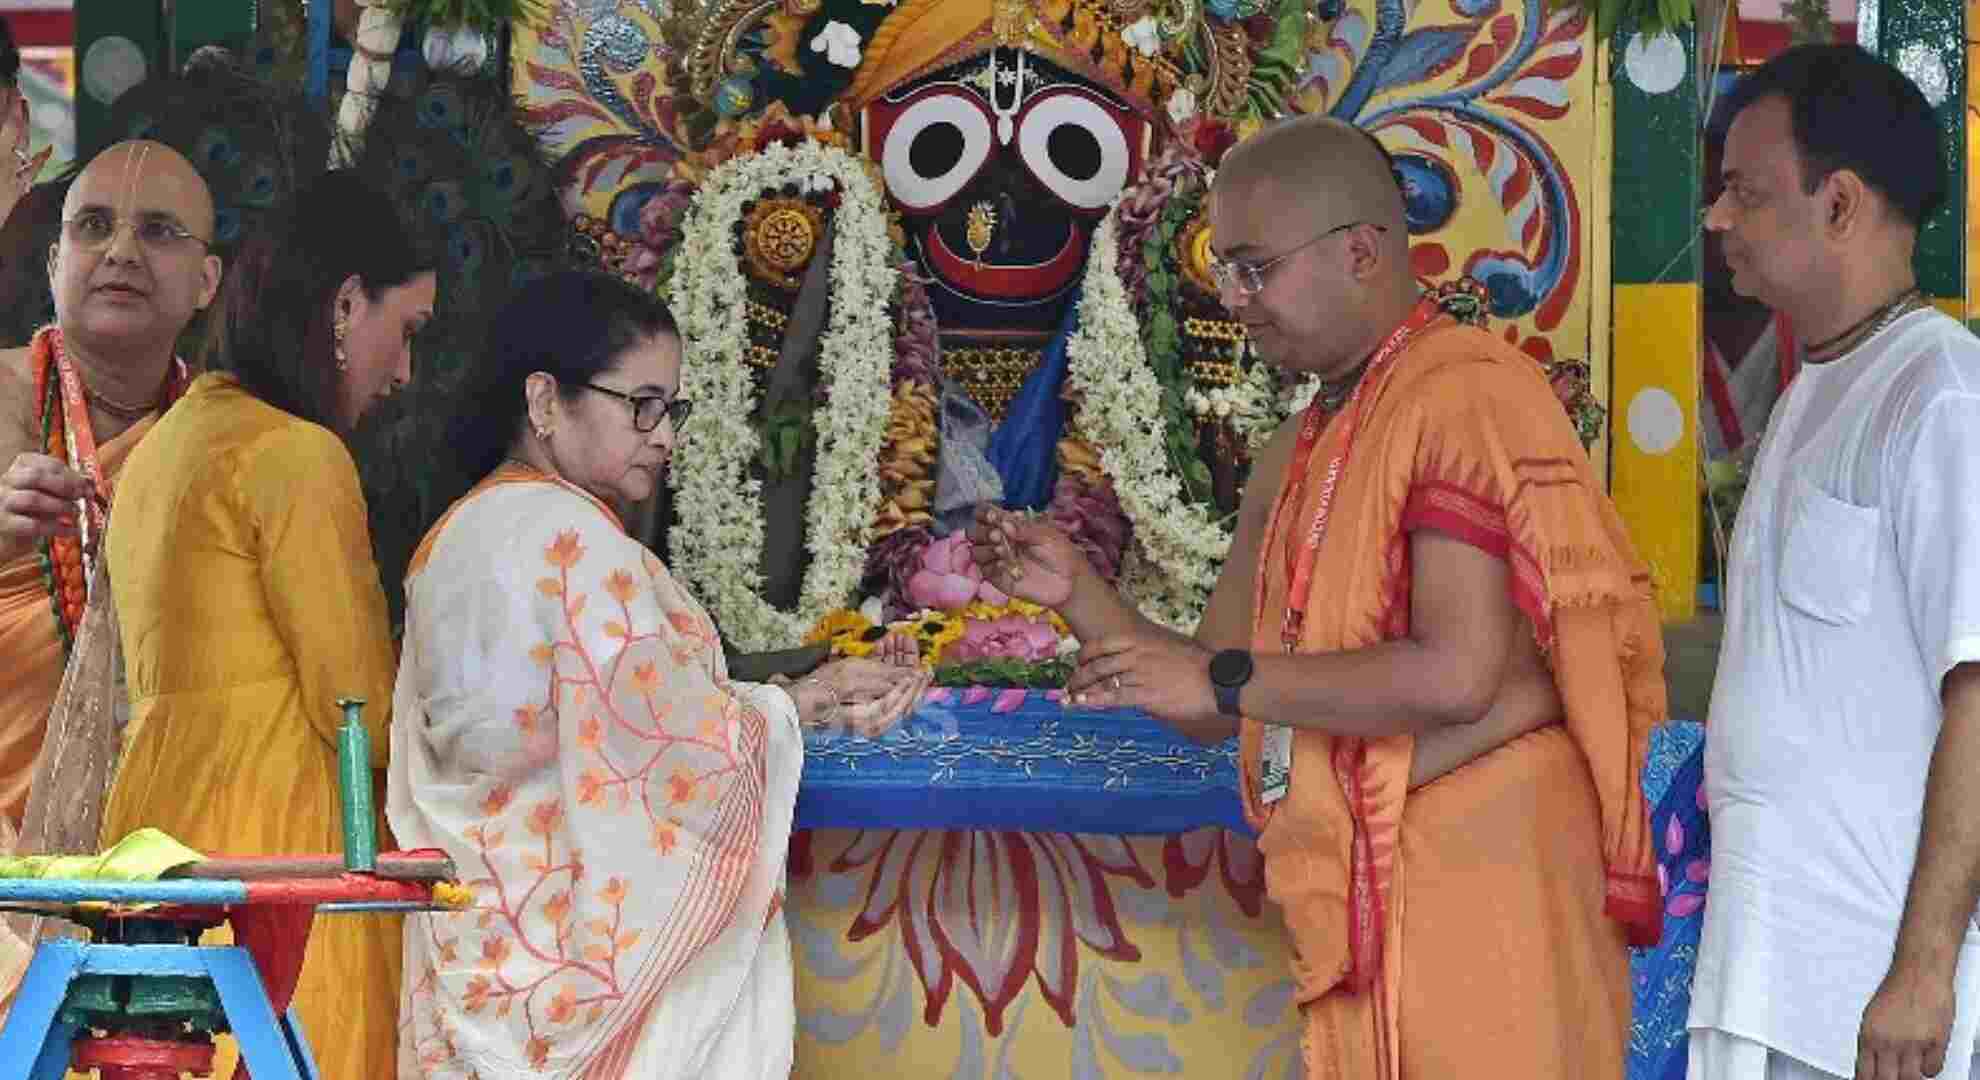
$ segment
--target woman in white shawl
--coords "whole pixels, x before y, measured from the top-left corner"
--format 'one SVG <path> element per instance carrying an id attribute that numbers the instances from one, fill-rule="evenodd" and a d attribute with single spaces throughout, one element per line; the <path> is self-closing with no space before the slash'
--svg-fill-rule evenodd
<path id="1" fill-rule="evenodd" d="M 782 686 L 730 681 L 714 623 L 653 554 L 627 534 L 616 511 L 653 495 L 689 403 L 678 396 L 681 346 L 671 318 L 654 298 L 604 275 L 564 273 L 532 286 L 497 318 L 488 360 L 474 375 L 448 446 L 481 481 L 443 515 L 421 544 L 408 572 L 405 640 L 396 691 L 388 800 L 389 821 L 402 848 L 444 848 L 476 895 L 475 911 L 406 921 L 400 1076 L 788 1077 L 795 1031 L 791 958 L 781 910 L 786 852 L 802 761 L 801 725 L 841 723 L 872 734 L 892 725 L 916 703 L 928 680 L 916 665 L 846 659 Z"/>

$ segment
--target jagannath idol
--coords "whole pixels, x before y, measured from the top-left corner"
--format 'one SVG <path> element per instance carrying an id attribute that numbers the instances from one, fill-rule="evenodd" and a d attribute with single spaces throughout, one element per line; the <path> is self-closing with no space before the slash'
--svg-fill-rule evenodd
<path id="1" fill-rule="evenodd" d="M 590 101 L 694 151 L 672 160 L 664 179 L 626 185 L 595 232 L 643 237 L 619 248 L 624 271 L 651 280 L 676 309 L 690 346 L 682 393 L 698 403 L 674 467 L 670 563 L 708 602 L 735 647 L 755 653 L 831 639 L 842 649 L 917 611 L 928 649 L 1049 660 L 1048 619 L 976 580 L 958 524 L 981 500 L 1048 513 L 1155 618 L 1193 626 L 1220 564 L 1252 451 L 1311 392 L 1257 363 L 1215 296 L 1203 203 L 1216 158 L 1243 132 L 1282 112 L 1309 51 L 1325 44 L 1326 26 L 1297 0 L 758 0 L 723 0 L 662 23 L 667 42 L 653 49 L 630 16 L 556 5 L 540 32 L 538 50 L 570 50 Z M 655 138 L 587 139 L 563 164 L 572 179 L 666 159 Z M 668 60 L 660 79 L 623 94 L 615 77 L 644 71 L 654 53 Z M 1476 287 L 1458 287 L 1451 303 L 1482 311 Z"/>

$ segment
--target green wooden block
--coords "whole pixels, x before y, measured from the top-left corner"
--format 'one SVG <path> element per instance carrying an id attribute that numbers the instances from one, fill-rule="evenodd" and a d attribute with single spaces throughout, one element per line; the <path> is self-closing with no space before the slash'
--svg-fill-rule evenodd
<path id="1" fill-rule="evenodd" d="M 116 1015 L 121 1011 L 116 992 L 115 977 L 106 975 L 84 975 L 76 978 L 70 984 L 60 1012 L 61 1020 L 66 1023 L 89 1025 L 97 1023 L 102 1017 Z"/>
<path id="2" fill-rule="evenodd" d="M 132 976 L 125 1013 L 134 1019 L 193 1018 L 219 1013 L 222 1009 L 217 991 L 209 979 L 187 976 Z"/>

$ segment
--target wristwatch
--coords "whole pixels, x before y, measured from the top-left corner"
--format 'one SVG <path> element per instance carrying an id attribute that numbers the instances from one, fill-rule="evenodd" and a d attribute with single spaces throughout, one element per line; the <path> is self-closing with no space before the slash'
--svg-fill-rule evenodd
<path id="1" fill-rule="evenodd" d="M 1226 649 L 1213 654 L 1208 671 L 1220 714 L 1236 717 L 1240 715 L 1239 698 L 1242 689 L 1252 677 L 1255 668 L 1250 652 L 1240 649 Z"/>

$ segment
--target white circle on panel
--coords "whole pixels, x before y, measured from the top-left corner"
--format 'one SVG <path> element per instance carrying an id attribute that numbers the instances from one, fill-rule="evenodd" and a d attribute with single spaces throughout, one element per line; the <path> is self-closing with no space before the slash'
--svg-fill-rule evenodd
<path id="1" fill-rule="evenodd" d="M 1944 104 L 1950 92 L 1950 79 L 1944 63 L 1936 50 L 1923 42 L 1914 41 L 1906 44 L 1899 50 L 1895 66 L 1916 85 L 1932 107 L 1937 108 Z"/>
<path id="2" fill-rule="evenodd" d="M 1624 62 L 1625 73 L 1631 82 L 1646 94 L 1657 95 L 1670 92 L 1683 81 L 1687 66 L 1686 52 L 1681 40 L 1667 30 L 1646 39 L 1641 33 L 1633 34 L 1625 49 Z"/>
<path id="3" fill-rule="evenodd" d="M 1632 442 L 1643 453 L 1654 456 L 1666 453 L 1678 445 L 1684 430 L 1684 414 L 1675 396 L 1662 387 L 1648 387 L 1638 392 L 1629 404 L 1626 416 L 1627 427 Z"/>
<path id="4" fill-rule="evenodd" d="M 89 47 L 82 60 L 80 75 L 83 88 L 97 102 L 107 105 L 112 103 L 127 90 L 143 81 L 147 73 L 148 63 L 142 50 L 128 38 L 114 35 L 100 38 Z"/>

